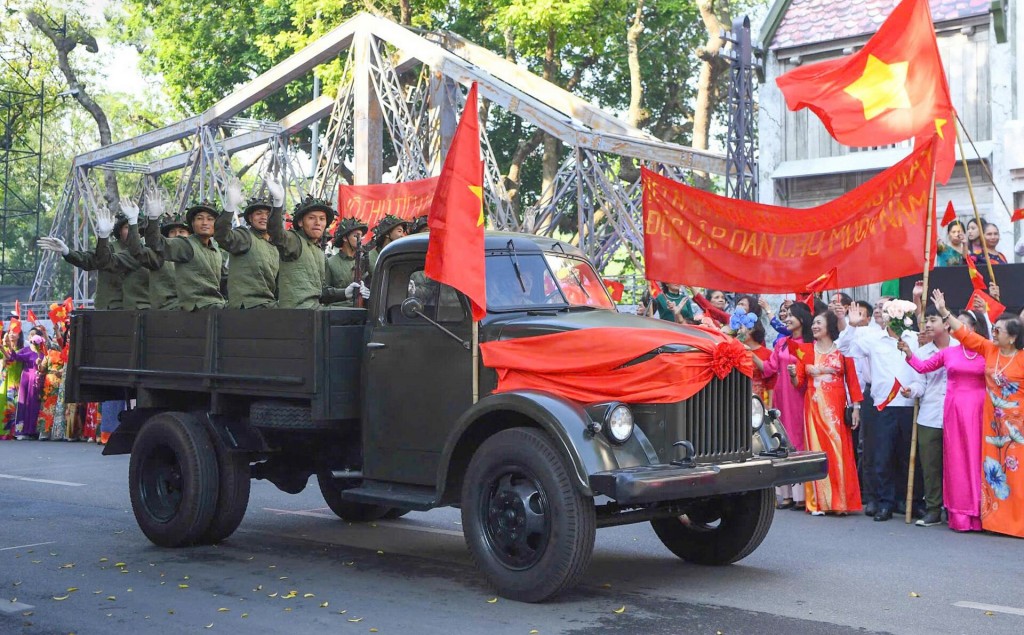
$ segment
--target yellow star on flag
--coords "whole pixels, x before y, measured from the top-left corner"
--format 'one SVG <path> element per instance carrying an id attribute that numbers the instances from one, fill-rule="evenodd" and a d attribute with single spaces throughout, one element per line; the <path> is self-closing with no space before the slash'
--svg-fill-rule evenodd
<path id="1" fill-rule="evenodd" d="M 936 130 L 939 138 L 944 140 L 944 134 L 942 129 L 949 120 L 941 118 L 935 118 L 935 124 Z"/>
<path id="2" fill-rule="evenodd" d="M 861 77 L 845 88 L 844 92 L 861 101 L 863 105 L 865 120 L 871 120 L 889 109 L 910 108 L 911 104 L 906 88 L 906 81 L 909 65 L 908 61 L 889 64 L 870 54 Z"/>
<path id="3" fill-rule="evenodd" d="M 485 221 L 484 213 L 483 208 L 483 195 L 482 186 L 468 185 L 468 187 L 475 196 L 481 201 L 479 219 L 478 217 L 477 226 L 483 226 Z"/>

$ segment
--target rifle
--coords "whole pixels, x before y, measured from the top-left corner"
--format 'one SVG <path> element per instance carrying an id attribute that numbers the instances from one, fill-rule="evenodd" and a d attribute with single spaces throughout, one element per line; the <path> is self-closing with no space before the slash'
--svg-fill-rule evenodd
<path id="1" fill-rule="evenodd" d="M 369 255 L 363 244 L 360 235 L 360 239 L 356 247 L 355 261 L 355 265 L 353 273 L 353 282 L 358 282 L 362 283 L 365 276 L 369 269 Z M 365 301 L 361 294 L 356 293 L 353 299 L 353 303 L 356 308 L 364 308 Z"/>

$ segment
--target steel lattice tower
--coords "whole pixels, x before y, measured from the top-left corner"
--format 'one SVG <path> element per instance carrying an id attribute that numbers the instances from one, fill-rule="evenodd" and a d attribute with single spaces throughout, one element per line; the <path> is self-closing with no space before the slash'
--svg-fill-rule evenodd
<path id="1" fill-rule="evenodd" d="M 732 44 L 726 55 L 730 59 L 729 116 L 726 162 L 726 196 L 753 201 L 757 199 L 758 187 L 756 150 L 755 143 L 755 107 L 753 92 L 755 68 L 749 18 L 745 16 L 734 20 L 732 30 L 725 34 L 725 39 Z"/>

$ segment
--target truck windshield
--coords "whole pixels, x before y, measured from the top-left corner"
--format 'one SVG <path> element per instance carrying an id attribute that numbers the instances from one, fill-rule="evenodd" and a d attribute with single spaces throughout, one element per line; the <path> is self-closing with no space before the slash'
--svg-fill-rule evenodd
<path id="1" fill-rule="evenodd" d="M 587 261 L 562 254 L 531 254 L 492 254 L 486 259 L 487 291 L 487 301 L 489 308 L 497 310 L 513 308 L 583 306 L 614 310 L 614 305 L 598 275 Z"/>

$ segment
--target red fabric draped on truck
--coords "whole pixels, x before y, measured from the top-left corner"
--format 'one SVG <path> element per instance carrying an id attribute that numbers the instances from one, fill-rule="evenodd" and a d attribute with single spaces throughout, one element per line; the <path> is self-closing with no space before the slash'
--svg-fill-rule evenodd
<path id="1" fill-rule="evenodd" d="M 672 403 L 687 399 L 701 390 L 715 377 L 724 378 L 735 368 L 750 377 L 753 367 L 749 353 L 741 343 L 714 330 L 701 327 L 690 327 L 688 332 L 665 329 L 621 328 L 594 328 L 481 344 L 484 364 L 496 370 L 498 378 L 497 392 L 534 389 L 550 392 L 578 402 L 620 401 L 628 403 Z M 673 344 L 686 345 L 696 349 L 683 353 L 658 354 L 640 363 L 626 364 L 663 346 Z"/>

